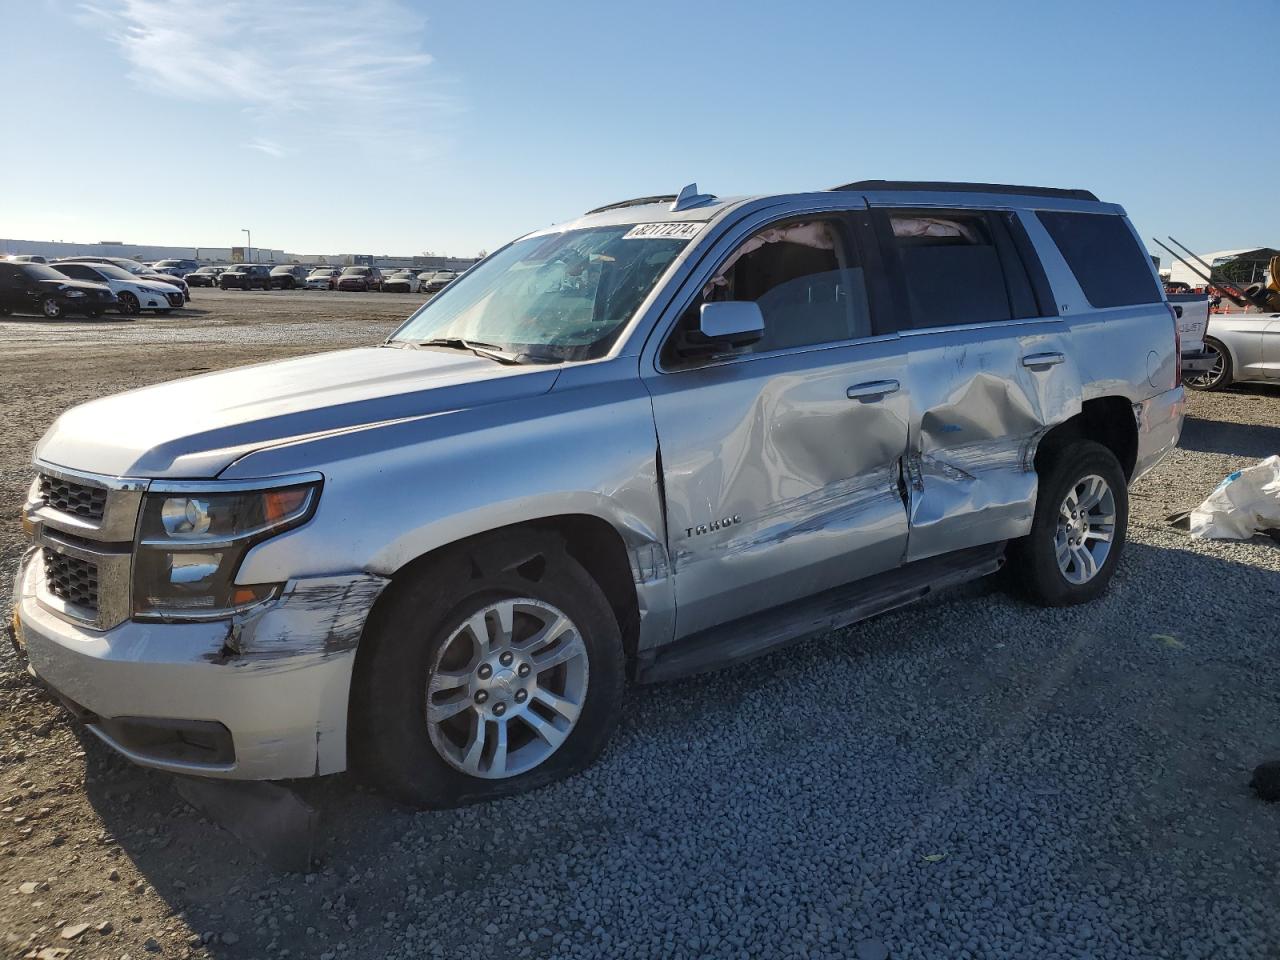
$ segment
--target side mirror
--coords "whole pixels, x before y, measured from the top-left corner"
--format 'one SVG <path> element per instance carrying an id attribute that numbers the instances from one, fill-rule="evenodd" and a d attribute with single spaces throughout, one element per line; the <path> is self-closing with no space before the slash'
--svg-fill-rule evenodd
<path id="1" fill-rule="evenodd" d="M 706 303 L 701 306 L 699 331 L 708 343 L 718 346 L 737 348 L 747 346 L 760 340 L 764 334 L 765 326 L 762 311 L 755 301 L 723 301 Z"/>

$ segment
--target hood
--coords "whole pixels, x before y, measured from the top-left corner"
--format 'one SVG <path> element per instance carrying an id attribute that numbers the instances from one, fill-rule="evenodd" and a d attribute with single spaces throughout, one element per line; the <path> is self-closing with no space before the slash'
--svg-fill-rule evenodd
<path id="1" fill-rule="evenodd" d="M 180 290 L 184 281 L 179 277 L 169 274 L 154 272 L 149 272 L 136 275 L 143 281 L 160 284 L 168 284 Z"/>
<path id="2" fill-rule="evenodd" d="M 148 387 L 83 404 L 64 413 L 47 432 L 36 448 L 37 459 L 65 468 L 115 476 L 198 478 L 213 477 L 243 455 L 270 445 L 385 422 L 537 396 L 550 390 L 558 375 L 558 367 L 504 366 L 468 353 L 376 347 L 365 347 L 222 371 Z"/>
<path id="3" fill-rule="evenodd" d="M 135 285 L 146 288 L 154 289 L 166 294 L 182 292 L 182 287 L 177 283 L 173 277 L 168 277 L 163 280 L 149 276 L 137 276 L 135 280 Z"/>

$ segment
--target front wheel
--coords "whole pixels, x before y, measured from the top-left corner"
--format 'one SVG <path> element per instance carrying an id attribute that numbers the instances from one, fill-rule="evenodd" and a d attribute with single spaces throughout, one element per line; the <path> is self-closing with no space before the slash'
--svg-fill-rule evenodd
<path id="1" fill-rule="evenodd" d="M 57 319 L 63 316 L 64 310 L 60 302 L 56 299 L 52 297 L 47 297 L 41 301 L 41 309 L 42 313 L 46 318 L 53 319 Z"/>
<path id="2" fill-rule="evenodd" d="M 553 535 L 510 534 L 482 539 L 427 564 L 382 601 L 366 629 L 353 691 L 353 758 L 371 778 L 405 802 L 432 807 L 449 807 L 524 792 L 579 771 L 599 755 L 613 728 L 624 685 L 622 641 L 616 618 L 598 584 Z"/>
<path id="3" fill-rule="evenodd" d="M 137 297 L 131 292 L 126 291 L 119 294 L 119 304 L 122 313 L 132 316 L 138 316 L 141 312 L 140 303 Z"/>
<path id="4" fill-rule="evenodd" d="M 1117 459 L 1109 449 L 1093 441 L 1074 441 L 1042 455 L 1046 462 L 1041 477 L 1031 533 L 1009 545 L 1010 570 L 1026 596 L 1043 606 L 1064 606 L 1088 602 L 1105 591 L 1118 563 L 1126 539 L 1128 512 L 1127 482 Z"/>
<path id="5" fill-rule="evenodd" d="M 1223 389 L 1232 383 L 1232 368 L 1230 355 L 1223 345 L 1210 339 L 1204 339 L 1204 350 L 1213 356 L 1213 364 L 1209 370 L 1186 375 L 1183 379 L 1183 384 L 1192 390 L 1214 391 Z"/>

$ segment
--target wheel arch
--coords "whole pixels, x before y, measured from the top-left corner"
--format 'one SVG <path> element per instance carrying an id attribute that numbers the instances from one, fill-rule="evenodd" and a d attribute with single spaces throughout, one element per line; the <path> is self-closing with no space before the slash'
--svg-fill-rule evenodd
<path id="1" fill-rule="evenodd" d="M 1090 440 L 1100 443 L 1115 455 L 1127 480 L 1132 479 L 1136 467 L 1139 445 L 1138 426 L 1132 402 L 1121 396 L 1105 396 L 1084 400 L 1080 413 L 1054 426 L 1041 437 L 1036 447 L 1035 462 L 1036 472 L 1043 475 L 1050 459 L 1068 443 L 1074 440 Z"/>
<path id="2" fill-rule="evenodd" d="M 593 514 L 569 513 L 524 520 L 488 530 L 440 545 L 408 560 L 390 574 L 389 583 L 371 609 L 357 652 L 357 668 L 362 651 L 368 648 L 366 640 L 377 631 L 379 612 L 396 592 L 407 589 L 431 566 L 452 556 L 466 558 L 469 551 L 491 550 L 504 539 L 528 543 L 527 535 L 561 540 L 568 554 L 582 566 L 601 588 L 617 620 L 627 658 L 635 657 L 640 635 L 640 604 L 629 551 L 623 535 L 608 521 Z"/>

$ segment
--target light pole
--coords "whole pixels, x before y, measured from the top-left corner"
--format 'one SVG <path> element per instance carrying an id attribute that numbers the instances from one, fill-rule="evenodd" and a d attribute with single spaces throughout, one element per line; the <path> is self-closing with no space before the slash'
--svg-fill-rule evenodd
<path id="1" fill-rule="evenodd" d="M 246 262 L 249 262 L 249 259 L 252 255 L 251 233 L 248 228 L 242 228 L 242 232 L 246 233 L 248 250 L 246 258 Z"/>

